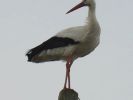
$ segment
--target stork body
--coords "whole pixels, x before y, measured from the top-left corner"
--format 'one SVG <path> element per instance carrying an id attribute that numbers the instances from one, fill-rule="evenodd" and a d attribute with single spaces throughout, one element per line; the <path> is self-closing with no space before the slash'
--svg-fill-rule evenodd
<path id="1" fill-rule="evenodd" d="M 66 73 L 66 77 L 65 81 L 64 88 L 66 88 L 67 78 L 68 80 L 68 86 L 70 89 L 70 68 L 74 60 L 80 57 L 86 56 L 87 55 L 91 52 L 98 46 L 100 38 L 100 27 L 96 18 L 95 11 L 95 1 L 93 0 L 83 0 L 82 2 L 67 12 L 68 13 L 72 12 L 72 11 L 77 9 L 83 6 L 88 6 L 89 8 L 89 13 L 87 18 L 87 22 L 84 26 L 80 26 L 69 28 L 59 32 L 54 36 L 41 44 L 38 46 L 29 50 L 27 54 L 26 54 L 28 57 L 28 61 L 33 62 L 39 63 L 41 62 L 54 61 L 63 60 L 67 62 L 66 65 L 66 69 L 67 69 Z"/>

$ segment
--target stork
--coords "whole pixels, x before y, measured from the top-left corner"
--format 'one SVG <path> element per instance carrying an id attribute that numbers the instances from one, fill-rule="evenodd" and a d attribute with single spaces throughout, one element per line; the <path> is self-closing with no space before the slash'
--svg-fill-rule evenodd
<path id="1" fill-rule="evenodd" d="M 96 5 L 94 0 L 81 0 L 83 1 L 71 9 L 65 14 L 67 14 L 79 8 L 84 7 L 84 6 L 89 7 L 89 13 L 87 18 L 87 22 L 86 24 L 82 26 L 78 26 L 65 29 L 59 32 L 54 36 L 47 40 L 41 44 L 29 50 L 26 55 L 28 56 L 28 61 L 38 63 L 52 61 L 57 61 L 61 60 L 66 61 L 66 75 L 65 79 L 64 88 L 67 88 L 67 84 L 69 89 L 71 88 L 70 81 L 70 68 L 73 62 L 78 58 L 83 57 L 87 55 L 93 51 L 98 45 L 100 40 L 100 27 L 95 14 Z"/>

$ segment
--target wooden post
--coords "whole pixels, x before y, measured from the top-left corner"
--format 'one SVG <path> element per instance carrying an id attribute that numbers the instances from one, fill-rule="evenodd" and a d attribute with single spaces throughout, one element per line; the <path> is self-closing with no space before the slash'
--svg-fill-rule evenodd
<path id="1" fill-rule="evenodd" d="M 80 100 L 78 96 L 78 93 L 72 89 L 66 89 L 68 88 L 61 90 L 58 97 L 58 100 Z"/>

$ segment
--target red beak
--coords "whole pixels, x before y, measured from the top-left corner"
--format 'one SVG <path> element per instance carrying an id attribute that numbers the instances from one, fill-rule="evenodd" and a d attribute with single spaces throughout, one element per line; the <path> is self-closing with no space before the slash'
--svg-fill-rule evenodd
<path id="1" fill-rule="evenodd" d="M 82 7 L 85 6 L 84 1 L 80 3 L 71 9 L 65 14 L 68 14 L 69 13 Z"/>

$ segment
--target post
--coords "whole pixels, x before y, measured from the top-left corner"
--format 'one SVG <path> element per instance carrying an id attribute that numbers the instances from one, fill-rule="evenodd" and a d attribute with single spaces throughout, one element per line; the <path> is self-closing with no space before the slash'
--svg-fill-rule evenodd
<path id="1" fill-rule="evenodd" d="M 67 89 L 62 89 L 59 94 L 58 99 L 59 100 L 80 100 L 78 96 L 78 93 L 72 89 L 71 89 L 65 88 Z"/>

